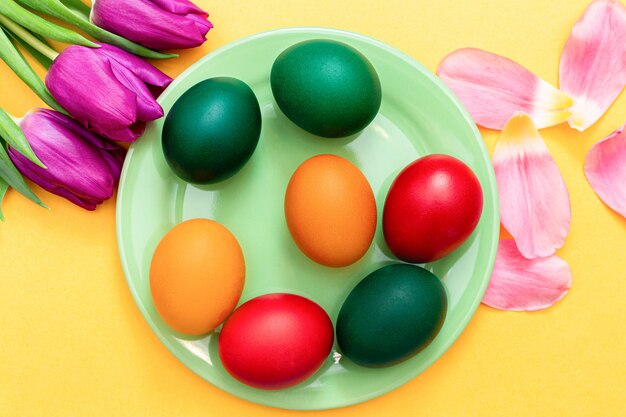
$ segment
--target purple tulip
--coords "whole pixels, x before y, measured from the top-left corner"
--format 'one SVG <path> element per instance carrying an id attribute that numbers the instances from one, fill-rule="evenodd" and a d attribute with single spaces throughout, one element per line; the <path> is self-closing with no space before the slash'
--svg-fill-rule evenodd
<path id="1" fill-rule="evenodd" d="M 163 111 L 156 99 L 167 86 L 171 83 L 172 79 L 145 61 L 117 47 L 106 44 L 98 44 L 102 47 L 96 49 L 75 45 L 67 48 L 55 59 L 46 77 L 46 85 L 58 103 L 87 128 L 109 139 L 127 142 L 132 142 L 144 132 L 146 122 L 163 117 Z"/>
<path id="2" fill-rule="evenodd" d="M 41 168 L 13 149 L 9 147 L 9 156 L 20 172 L 35 183 L 50 192 L 65 198 L 77 205 L 88 210 L 94 210 L 98 204 L 111 197 L 119 178 L 126 151 L 115 143 L 98 136 L 85 129 L 81 124 L 69 117 L 55 111 L 46 109 L 37 109 L 24 117 L 20 125 L 33 150 L 48 169 Z"/>
<path id="3" fill-rule="evenodd" d="M 206 35 L 213 26 L 207 19 L 209 14 L 187 0 L 95 0 L 91 15 L 92 22 L 102 28 L 149 48 L 158 50 L 176 48 L 190 48 L 202 45 L 206 39 Z"/>

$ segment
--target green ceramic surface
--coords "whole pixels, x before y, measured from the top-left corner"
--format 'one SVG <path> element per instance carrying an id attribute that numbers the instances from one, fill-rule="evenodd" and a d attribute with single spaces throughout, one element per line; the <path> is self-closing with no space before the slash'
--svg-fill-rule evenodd
<path id="1" fill-rule="evenodd" d="M 178 179 L 166 164 L 161 147 L 162 119 L 149 125 L 144 136 L 131 147 L 124 166 L 117 201 L 117 231 L 120 256 L 129 287 L 139 309 L 154 332 L 173 354 L 194 372 L 214 385 L 236 396 L 258 403 L 290 409 L 320 409 L 338 407 L 365 401 L 394 389 L 418 375 L 444 353 L 464 329 L 481 300 L 492 270 L 498 242 L 499 218 L 495 178 L 489 157 L 474 123 L 453 94 L 429 71 L 410 57 L 387 45 L 360 35 L 327 29 L 293 28 L 258 34 L 230 44 L 206 56 L 180 76 L 159 99 L 167 115 L 174 102 L 193 85 L 210 77 L 227 76 L 239 78 L 251 87 L 259 101 L 263 118 L 261 137 L 254 155 L 238 173 L 226 181 L 208 186 L 195 186 Z M 336 346 L 320 371 L 300 385 L 280 391 L 264 391 L 244 386 L 229 376 L 219 361 L 216 334 L 194 339 L 175 333 L 161 320 L 154 307 L 149 290 L 149 268 L 152 255 L 161 237 L 176 224 L 184 220 L 199 217 L 215 219 L 225 225 L 238 239 L 243 249 L 247 270 L 246 283 L 240 303 L 264 293 L 291 292 L 310 298 L 322 306 L 335 321 L 344 300 L 355 285 L 371 272 L 394 261 L 385 245 L 381 228 L 381 216 L 386 194 L 393 180 L 403 167 L 417 158 L 430 153 L 446 153 L 461 159 L 473 169 L 481 182 L 485 197 L 484 210 L 478 227 L 466 243 L 452 254 L 425 267 L 442 279 L 448 295 L 447 317 L 439 334 L 428 347 L 408 360 L 384 369 L 363 368 L 338 355 Z M 362 133 L 347 138 L 330 140 L 314 136 L 297 127 L 278 110 L 271 91 L 269 78 L 273 62 L 282 51 L 300 41 L 319 38 L 341 41 L 354 47 L 366 56 L 376 69 L 382 85 L 383 97 L 379 114 Z M 285 190 L 291 175 L 305 159 L 320 153 L 336 154 L 352 161 L 367 177 L 376 196 L 379 216 L 375 239 L 368 253 L 358 262 L 348 267 L 335 269 L 318 265 L 306 257 L 293 242 L 286 225 L 283 207 Z"/>

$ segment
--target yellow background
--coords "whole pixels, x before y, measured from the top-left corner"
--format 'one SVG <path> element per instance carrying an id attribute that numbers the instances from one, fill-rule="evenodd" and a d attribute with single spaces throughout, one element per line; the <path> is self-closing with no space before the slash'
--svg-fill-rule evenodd
<path id="1" fill-rule="evenodd" d="M 43 210 L 11 191 L 2 206 L 8 221 L 0 225 L 0 417 L 27 416 L 295 416 L 303 413 L 273 409 L 249 403 L 214 388 L 181 365 L 153 335 L 131 298 L 119 263 L 115 234 L 115 200 L 108 201 L 95 212 L 87 212 L 36 187 L 51 210 Z M 624 416 L 626 385 L 625 297 L 626 293 L 626 221 L 603 205 L 592 192 L 582 173 L 583 158 L 592 144 L 626 122 L 626 96 L 624 92 L 600 122 L 582 134 L 562 126 L 541 131 L 569 187 L 573 212 L 572 227 L 566 246 L 558 253 L 571 264 L 575 281 L 569 294 L 553 308 L 535 313 L 501 312 L 482 305 L 467 328 L 450 350 L 428 370 L 405 386 L 374 400 L 348 408 L 306 414 L 312 416 L 508 416 Z M 209 12 L 216 28 L 201 49 L 183 52 L 181 58 L 157 64 L 173 77 L 206 53 L 251 33 L 289 26 L 323 26 L 351 30 L 377 38 L 407 52 L 433 70 L 447 53 L 464 46 L 479 47 L 511 57 L 556 86 L 560 51 L 571 28 L 589 2 L 582 0 L 470 0 L 392 1 L 332 0 L 299 1 L 281 0 L 197 0 Z M 0 66 L 0 106 L 17 116 L 42 103 L 4 66 Z M 498 133 L 483 131 L 491 151 Z"/>

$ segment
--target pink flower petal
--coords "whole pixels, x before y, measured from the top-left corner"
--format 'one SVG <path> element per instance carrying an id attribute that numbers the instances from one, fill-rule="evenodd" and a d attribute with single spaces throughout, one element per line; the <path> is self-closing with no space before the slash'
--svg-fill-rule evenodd
<path id="1" fill-rule="evenodd" d="M 626 9 L 618 0 L 597 0 L 590 4 L 581 18 L 575 25 L 563 49 L 560 64 L 560 88 L 574 98 L 575 102 L 569 122 L 570 126 L 582 131 L 592 125 L 604 114 L 626 85 Z"/>
<path id="2" fill-rule="evenodd" d="M 585 175 L 595 193 L 599 196 L 601 200 L 611 208 L 626 218 L 626 185 L 626 138 L 625 125 L 594 145 L 588 153 L 585 159 L 584 168 Z"/>
<path id="3" fill-rule="evenodd" d="M 522 256 L 513 240 L 500 240 L 493 273 L 482 302 L 487 305 L 501 310 L 524 311 L 533 311 L 548 308 L 565 296 L 572 284 L 572 276 L 570 268 L 566 261 L 554 255 L 530 260 Z"/>
<path id="4" fill-rule="evenodd" d="M 530 115 L 538 128 L 543 128 L 559 124 L 567 120 L 571 114 L 567 109 L 573 105 L 572 99 L 515 62 L 496 54 L 473 48 L 458 49 L 446 57 L 439 65 L 438 75 L 457 96 L 468 110 L 476 124 L 491 129 L 501 130 L 509 118 L 517 111 L 522 111 Z"/>
<path id="5" fill-rule="evenodd" d="M 544 257 L 554 254 L 556 250 L 562 246 L 570 228 L 571 214 L 569 195 L 563 179 L 549 151 L 528 115 L 519 112 L 507 122 L 494 151 L 493 162 L 498 186 L 501 209 L 501 222 L 514 238 L 521 253 L 528 258 Z"/>

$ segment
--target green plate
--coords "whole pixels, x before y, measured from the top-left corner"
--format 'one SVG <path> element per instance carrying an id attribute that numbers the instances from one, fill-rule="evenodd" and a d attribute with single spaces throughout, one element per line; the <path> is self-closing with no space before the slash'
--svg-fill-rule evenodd
<path id="1" fill-rule="evenodd" d="M 407 382 L 422 372 L 446 351 L 466 326 L 481 300 L 493 267 L 498 242 L 499 218 L 495 178 L 488 154 L 473 122 L 459 102 L 437 77 L 409 56 L 381 42 L 359 35 L 335 30 L 311 28 L 293 28 L 262 33 L 237 41 L 206 56 L 181 75 L 159 99 L 166 113 L 181 94 L 197 82 L 214 76 L 234 76 L 249 84 L 259 99 L 263 117 L 263 125 L 259 146 L 251 159 L 239 173 L 227 181 L 211 186 L 194 186 L 179 180 L 168 167 L 163 157 L 160 138 L 163 120 L 151 123 L 142 138 L 130 148 L 124 167 L 117 202 L 117 232 L 120 256 L 129 287 L 140 310 L 153 331 L 174 355 L 195 373 L 214 385 L 236 396 L 261 404 L 290 409 L 321 409 L 345 406 L 374 398 Z M 198 339 L 190 339 L 174 332 L 161 320 L 153 304 L 149 289 L 149 268 L 153 251 L 164 234 L 180 221 L 199 217 L 215 219 L 233 232 L 243 248 L 247 270 L 246 282 L 241 302 L 265 293 L 288 292 L 304 295 L 321 305 L 335 321 L 344 299 L 357 282 L 377 268 L 394 261 L 384 243 L 380 220 L 387 191 L 398 172 L 418 157 L 433 153 L 446 153 L 465 161 L 479 177 L 485 194 L 484 210 L 478 228 L 464 245 L 448 257 L 426 266 L 443 280 L 449 296 L 448 315 L 440 334 L 426 349 L 405 362 L 383 369 L 369 369 L 357 366 L 339 354 L 336 347 L 321 369 L 307 381 L 286 390 L 264 391 L 244 386 L 232 378 L 221 365 L 217 352 L 217 333 Z M 383 91 L 383 102 L 378 116 L 361 134 L 345 139 L 327 139 L 313 136 L 296 127 L 278 110 L 271 93 L 269 78 L 274 59 L 286 48 L 300 41 L 315 38 L 334 39 L 351 45 L 368 57 L 380 75 Z M 337 154 L 354 162 L 367 177 L 377 198 L 379 221 L 374 243 L 363 259 L 349 267 L 336 269 L 319 266 L 302 254 L 292 240 L 286 225 L 283 208 L 284 193 L 291 174 L 306 158 L 323 153 Z"/>

